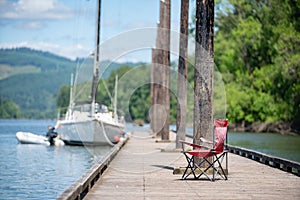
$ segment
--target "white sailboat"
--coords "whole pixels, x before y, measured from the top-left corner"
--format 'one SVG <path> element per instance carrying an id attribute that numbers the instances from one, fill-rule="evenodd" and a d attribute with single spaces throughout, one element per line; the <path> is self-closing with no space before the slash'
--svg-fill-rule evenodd
<path id="1" fill-rule="evenodd" d="M 114 112 L 109 112 L 107 105 L 98 104 L 96 101 L 97 89 L 99 78 L 99 47 L 100 39 L 99 35 L 100 29 L 100 14 L 101 0 L 98 0 L 97 32 L 96 30 L 96 51 L 90 55 L 94 58 L 88 57 L 84 63 L 78 67 L 76 72 L 75 81 L 71 80 L 70 102 L 68 110 L 63 120 L 58 120 L 56 127 L 60 137 L 66 144 L 75 145 L 112 145 L 118 142 L 121 135 L 124 134 L 125 122 L 123 118 L 118 118 L 116 105 L 116 92 L 115 90 L 114 107 Z M 117 87 L 117 80 L 116 85 Z"/>

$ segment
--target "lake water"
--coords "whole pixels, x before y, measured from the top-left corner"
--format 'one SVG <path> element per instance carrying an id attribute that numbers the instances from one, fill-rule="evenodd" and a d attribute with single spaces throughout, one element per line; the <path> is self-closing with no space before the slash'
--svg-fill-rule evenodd
<path id="1" fill-rule="evenodd" d="M 13 199 L 54 199 L 86 172 L 91 166 L 110 150 L 111 147 L 107 147 L 87 148 L 79 146 L 68 146 L 58 147 L 29 144 L 19 144 L 15 136 L 17 131 L 27 131 L 42 135 L 45 135 L 48 125 L 55 125 L 55 121 L 39 120 L 0 120 L 0 199 L 6 200 Z"/>
<path id="2" fill-rule="evenodd" d="M 49 147 L 41 145 L 18 144 L 15 135 L 17 131 L 27 131 L 42 135 L 44 136 L 48 125 L 54 125 L 56 121 L 42 120 L 0 120 L 0 199 L 6 200 L 13 199 L 54 199 L 79 178 L 97 161 L 110 151 L 111 147 L 105 147 L 89 148 L 78 146 Z M 240 146 L 276 156 L 294 160 L 300 162 L 300 137 L 290 136 L 284 136 L 277 134 L 261 134 L 239 133 L 229 133 L 229 142 L 231 145 Z M 128 125 L 127 130 L 137 129 L 144 130 L 149 129 L 149 125 L 142 127 L 132 127 L 132 125 Z"/>
<path id="3" fill-rule="evenodd" d="M 271 133 L 229 133 L 228 138 L 229 144 L 234 146 L 238 146 L 257 151 L 263 153 L 295 161 L 300 163 L 300 136 L 286 135 L 277 134 Z"/>

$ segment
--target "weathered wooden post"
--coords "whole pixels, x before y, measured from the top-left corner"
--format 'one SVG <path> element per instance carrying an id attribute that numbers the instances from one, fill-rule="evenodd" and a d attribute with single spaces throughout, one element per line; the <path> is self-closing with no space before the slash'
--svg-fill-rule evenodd
<path id="1" fill-rule="evenodd" d="M 151 77 L 151 108 L 150 112 L 151 116 L 151 127 L 152 131 L 158 135 L 160 134 L 159 131 L 160 131 L 162 127 L 161 123 L 162 119 L 161 120 L 162 115 L 160 114 L 162 101 L 160 95 L 161 97 L 161 93 L 162 77 L 163 75 L 161 70 L 162 56 L 162 42 L 163 38 L 162 27 L 164 8 L 165 8 L 162 3 L 161 1 L 160 3 L 160 20 L 157 24 L 157 28 L 156 45 L 152 50 L 152 56 Z"/>
<path id="2" fill-rule="evenodd" d="M 181 0 L 181 7 L 180 28 L 180 32 L 179 51 L 178 74 L 178 83 L 177 87 L 178 91 L 178 102 L 177 106 L 176 133 L 177 131 L 176 140 L 176 148 L 180 148 L 181 144 L 178 140 L 185 140 L 186 131 L 186 118 L 187 96 L 187 70 L 188 62 L 187 58 L 188 54 L 187 50 L 188 44 L 188 29 L 189 7 L 189 1 L 187 0 Z"/>
<path id="3" fill-rule="evenodd" d="M 162 45 L 163 56 L 162 67 L 164 68 L 163 79 L 162 96 L 163 100 L 163 104 L 165 108 L 165 121 L 163 127 L 161 131 L 161 139 L 164 140 L 169 140 L 169 136 L 170 116 L 170 93 L 169 89 L 170 79 L 170 12 L 171 4 L 170 0 L 161 0 L 162 4 L 165 8 L 164 7 L 163 19 L 164 23 L 162 23 L 163 34 Z"/>
<path id="4" fill-rule="evenodd" d="M 150 122 L 150 127 L 153 132 L 155 132 L 156 128 L 156 124 L 154 120 L 155 118 L 155 110 L 154 112 L 155 107 L 154 107 L 156 103 L 156 99 L 154 93 L 155 95 L 155 64 L 157 63 L 156 60 L 155 48 L 152 48 L 152 62 L 150 74 L 150 91 L 151 105 L 151 109 L 149 110 Z"/>
<path id="5" fill-rule="evenodd" d="M 152 50 L 152 70 L 151 74 L 152 80 L 151 89 L 153 97 L 151 97 L 152 101 L 152 112 L 149 114 L 152 114 L 151 120 L 152 125 L 151 126 L 154 132 L 158 131 L 158 135 L 160 135 L 162 140 L 169 140 L 169 127 L 170 123 L 169 119 L 170 105 L 170 96 L 169 92 L 170 72 L 169 73 L 170 67 L 170 0 L 160 0 L 160 21 L 158 25 L 157 37 L 156 44 L 156 48 Z"/>
<path id="6" fill-rule="evenodd" d="M 151 108 L 150 112 L 151 118 L 151 128 L 154 134 L 155 133 L 159 133 L 160 130 L 162 126 L 162 116 L 160 112 L 161 112 L 161 106 L 160 106 L 162 102 L 161 97 L 162 74 L 160 64 L 159 65 L 161 58 L 162 51 L 161 49 L 153 48 L 152 51 L 152 56 L 151 77 Z M 159 46 L 159 41 L 158 43 L 157 41 L 157 46 Z M 157 40 L 158 41 L 159 40 L 159 36 Z"/>
<path id="7" fill-rule="evenodd" d="M 194 96 L 194 142 L 199 143 L 200 136 L 212 140 L 213 126 L 213 81 L 214 59 L 213 39 L 214 29 L 214 0 L 196 0 L 196 35 L 195 58 Z"/>

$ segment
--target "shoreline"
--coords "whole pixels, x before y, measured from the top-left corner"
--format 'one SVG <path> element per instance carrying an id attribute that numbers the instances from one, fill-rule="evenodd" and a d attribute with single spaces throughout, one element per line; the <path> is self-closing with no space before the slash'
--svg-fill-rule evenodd
<path id="1" fill-rule="evenodd" d="M 264 133 L 278 133 L 284 135 L 289 135 L 300 136 L 300 119 L 298 119 L 291 122 L 258 122 L 248 123 L 244 122 L 238 123 L 230 123 L 229 126 L 229 131 L 236 132 L 243 132 Z M 56 121 L 56 119 L 51 119 L 45 118 L 41 119 L 25 118 L 3 118 L 5 119 L 0 118 L 0 120 L 35 120 L 52 121 Z M 127 122 L 130 123 L 134 124 L 137 126 L 146 125 L 144 124 L 137 124 L 133 121 L 131 122 Z M 189 124 L 187 127 L 193 128 L 192 124 Z"/>
<path id="2" fill-rule="evenodd" d="M 296 121 L 290 122 L 263 122 L 243 123 L 234 123 L 230 124 L 229 129 L 230 131 L 237 132 L 244 132 L 263 133 L 278 133 L 284 135 L 289 135 L 300 136 L 300 128 L 299 121 L 294 120 Z"/>

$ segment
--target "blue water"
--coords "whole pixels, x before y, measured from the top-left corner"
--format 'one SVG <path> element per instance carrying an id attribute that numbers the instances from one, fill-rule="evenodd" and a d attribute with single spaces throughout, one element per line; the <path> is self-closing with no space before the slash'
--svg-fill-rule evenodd
<path id="1" fill-rule="evenodd" d="M 298 162 L 300 163 L 300 136 L 286 135 L 277 134 L 271 133 L 229 133 L 228 138 L 229 144 L 234 146 L 238 146 L 253 150 L 270 155 Z"/>
<path id="2" fill-rule="evenodd" d="M 45 135 L 48 125 L 55 125 L 55 121 L 39 120 L 0 120 L 0 199 L 6 200 L 13 199 L 54 199 L 84 174 L 89 168 L 109 151 L 111 147 L 107 147 L 87 148 L 79 146 L 66 146 L 60 147 L 26 144 L 18 144 L 15 134 L 18 131 L 25 131 L 32 132 L 36 134 Z"/>

